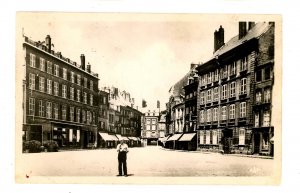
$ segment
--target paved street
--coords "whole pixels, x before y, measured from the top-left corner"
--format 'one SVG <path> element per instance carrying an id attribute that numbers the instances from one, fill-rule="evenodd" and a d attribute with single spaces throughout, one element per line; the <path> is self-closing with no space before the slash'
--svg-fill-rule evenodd
<path id="1" fill-rule="evenodd" d="M 186 152 L 169 150 L 154 146 L 149 146 L 144 148 L 130 148 L 127 161 L 128 167 L 128 173 L 135 176 L 260 176 L 272 174 L 274 160 L 270 159 L 264 159 L 223 155 L 216 153 L 190 152 Z M 117 168 L 117 153 L 115 149 L 97 149 L 99 150 L 76 151 L 68 151 L 52 153 L 22 154 L 22 163 L 26 168 L 25 174 L 37 176 L 114 176 L 118 173 Z"/>

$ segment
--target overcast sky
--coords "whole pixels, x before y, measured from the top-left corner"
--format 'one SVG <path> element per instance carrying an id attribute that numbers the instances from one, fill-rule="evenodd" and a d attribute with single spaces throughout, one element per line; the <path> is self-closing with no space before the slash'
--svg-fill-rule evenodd
<path id="1" fill-rule="evenodd" d="M 185 75 L 188 71 L 191 63 L 205 62 L 213 54 L 213 32 L 222 25 L 225 30 L 225 42 L 227 41 L 238 33 L 238 22 L 236 18 L 231 18 L 221 15 L 179 14 L 83 14 L 31 13 L 22 13 L 17 16 L 17 35 L 22 33 L 22 27 L 26 36 L 35 41 L 43 41 L 48 34 L 52 37 L 52 41 L 55 51 L 61 51 L 63 56 L 67 57 L 74 61 L 80 62 L 80 54 L 85 54 L 87 60 L 92 66 L 92 71 L 99 74 L 100 81 L 98 86 L 114 86 L 120 89 L 130 92 L 131 96 L 136 99 L 136 103 L 140 108 L 142 97 L 147 101 L 148 107 L 142 111 L 156 109 L 156 101 L 160 99 L 161 105 L 161 109 L 165 109 L 165 104 L 168 100 L 169 94 L 169 88 Z"/>

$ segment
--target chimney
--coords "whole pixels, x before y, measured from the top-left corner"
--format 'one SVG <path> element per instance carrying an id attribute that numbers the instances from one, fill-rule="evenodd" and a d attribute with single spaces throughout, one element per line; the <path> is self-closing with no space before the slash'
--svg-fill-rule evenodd
<path id="1" fill-rule="evenodd" d="M 90 73 L 91 73 L 91 65 L 89 63 L 87 66 L 87 72 Z"/>
<path id="2" fill-rule="evenodd" d="M 245 36 L 247 32 L 247 22 L 239 22 L 239 39 L 243 38 Z"/>
<path id="3" fill-rule="evenodd" d="M 248 22 L 248 31 L 252 29 L 255 25 L 255 22 Z"/>
<path id="4" fill-rule="evenodd" d="M 214 33 L 214 52 L 216 51 L 224 45 L 224 27 L 223 29 L 221 25 L 218 31 L 216 30 Z"/>
<path id="5" fill-rule="evenodd" d="M 81 66 L 82 70 L 85 70 L 85 55 L 83 54 L 82 53 L 80 57 L 81 61 Z"/>
<path id="6" fill-rule="evenodd" d="M 194 69 L 196 65 L 196 64 L 191 63 L 190 70 Z"/>
<path id="7" fill-rule="evenodd" d="M 47 53 L 48 51 L 50 54 L 51 50 L 51 39 L 50 35 L 47 35 L 45 40 L 47 49 Z"/>

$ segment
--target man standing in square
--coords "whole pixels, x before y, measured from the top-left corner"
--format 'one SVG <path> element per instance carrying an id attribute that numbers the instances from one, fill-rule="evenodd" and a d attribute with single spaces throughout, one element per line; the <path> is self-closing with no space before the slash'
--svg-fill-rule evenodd
<path id="1" fill-rule="evenodd" d="M 127 163 L 126 163 L 128 150 L 128 146 L 125 142 L 124 144 L 124 140 L 121 140 L 120 144 L 117 145 L 118 159 L 118 167 L 119 175 L 116 176 L 122 176 L 122 168 L 123 170 L 124 176 L 127 177 Z"/>

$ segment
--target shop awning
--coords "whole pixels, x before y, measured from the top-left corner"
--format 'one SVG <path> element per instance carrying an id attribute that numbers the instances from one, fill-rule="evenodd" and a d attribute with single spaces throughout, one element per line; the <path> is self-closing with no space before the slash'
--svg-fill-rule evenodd
<path id="1" fill-rule="evenodd" d="M 118 141 L 118 138 L 117 137 L 113 135 L 109 135 L 108 133 L 99 133 L 99 134 L 102 138 L 103 140 L 108 141 Z"/>
<path id="2" fill-rule="evenodd" d="M 118 140 L 122 140 L 123 138 L 121 135 L 117 134 L 116 135 L 118 139 Z"/>
<path id="3" fill-rule="evenodd" d="M 128 137 L 129 139 L 134 141 L 138 141 L 139 140 L 135 137 Z"/>
<path id="4" fill-rule="evenodd" d="M 183 135 L 181 134 L 174 134 L 174 135 L 167 139 L 167 141 L 176 141 Z"/>
<path id="5" fill-rule="evenodd" d="M 191 141 L 194 137 L 196 134 L 197 133 L 187 133 L 183 135 L 179 140 L 180 141 Z"/>

